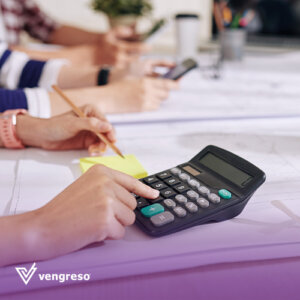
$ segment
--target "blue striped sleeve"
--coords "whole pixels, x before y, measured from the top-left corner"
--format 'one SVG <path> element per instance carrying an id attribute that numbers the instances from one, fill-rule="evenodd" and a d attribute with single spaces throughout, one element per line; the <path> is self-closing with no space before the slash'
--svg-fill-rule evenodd
<path id="1" fill-rule="evenodd" d="M 37 87 L 44 68 L 46 63 L 46 62 L 34 60 L 29 60 L 24 67 L 21 74 L 18 85 L 18 88 L 23 88 L 28 87 L 30 88 Z"/>
<path id="2" fill-rule="evenodd" d="M 3 112 L 10 109 L 28 109 L 27 99 L 24 91 L 22 90 L 12 90 L 0 89 L 0 112 Z"/>
<path id="3" fill-rule="evenodd" d="M 0 71 L 1 69 L 11 54 L 12 52 L 9 50 L 5 50 L 0 59 Z"/>

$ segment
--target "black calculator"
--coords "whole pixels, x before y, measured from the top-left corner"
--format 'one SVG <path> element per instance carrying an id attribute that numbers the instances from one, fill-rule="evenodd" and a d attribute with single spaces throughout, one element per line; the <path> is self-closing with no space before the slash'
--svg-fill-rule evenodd
<path id="1" fill-rule="evenodd" d="M 218 222 L 230 219 L 240 214 L 253 194 L 264 182 L 266 177 L 264 172 L 246 160 L 230 152 L 215 146 L 208 146 L 188 162 L 156 174 L 141 179 L 142 182 L 160 191 L 160 195 L 156 200 L 151 200 L 136 196 L 137 203 L 136 214 L 136 224 L 147 234 L 153 236 L 161 236 L 173 233 L 194 226 L 204 224 L 210 222 Z"/>

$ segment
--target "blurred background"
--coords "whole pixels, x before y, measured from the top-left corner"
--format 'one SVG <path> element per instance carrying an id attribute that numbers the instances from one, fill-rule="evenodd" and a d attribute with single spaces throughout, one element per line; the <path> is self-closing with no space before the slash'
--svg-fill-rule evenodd
<path id="1" fill-rule="evenodd" d="M 298 48 L 300 45 L 300 0 L 232 0 L 224 2 L 230 2 L 231 6 L 237 9 L 253 9 L 256 14 L 254 19 L 247 28 L 248 33 L 248 44 L 267 46 L 285 46 Z M 184 12 L 198 14 L 200 17 L 198 37 L 199 47 L 207 47 L 217 34 L 217 30 L 212 16 L 213 0 L 152 0 L 154 10 L 150 17 L 142 18 L 139 22 L 139 28 L 142 30 L 151 26 L 150 18 L 157 19 L 161 17 L 173 17 L 175 14 Z M 91 0 L 53 0 L 49 1 L 39 0 L 35 0 L 39 5 L 54 18 L 65 23 L 79 26 L 86 29 L 97 31 L 101 30 L 104 31 L 108 29 L 109 25 L 106 15 L 100 12 L 95 12 L 91 7 Z M 175 26 L 170 26 L 154 41 L 154 49 L 169 51 L 175 48 L 174 30 Z"/>
<path id="2" fill-rule="evenodd" d="M 68 24 L 80 26 L 84 28 L 97 31 L 102 30 L 106 30 L 109 26 L 107 18 L 104 14 L 94 12 L 91 6 L 91 0 L 53 0 L 49 1 L 41 0 L 35 0 L 39 5 L 54 18 Z M 201 16 L 198 39 L 199 37 L 199 42 L 210 40 L 211 34 L 211 22 L 212 0 L 152 0 L 154 10 L 151 17 L 156 19 L 162 17 L 170 17 L 179 12 L 188 12 L 195 13 Z M 155 40 L 155 45 L 156 47 L 169 49 L 175 47 L 174 32 L 174 26 L 169 26 L 168 29 Z M 140 29 L 149 28 L 150 26 L 148 16 L 139 22 Z"/>

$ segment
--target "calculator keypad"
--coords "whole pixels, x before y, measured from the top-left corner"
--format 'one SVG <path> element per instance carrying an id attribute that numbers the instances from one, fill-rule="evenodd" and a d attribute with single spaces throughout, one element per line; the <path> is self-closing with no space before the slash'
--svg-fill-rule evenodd
<path id="1" fill-rule="evenodd" d="M 182 193 L 190 189 L 186 184 L 180 184 L 174 187 L 174 188 L 178 193 Z"/>
<path id="2" fill-rule="evenodd" d="M 198 207 L 195 203 L 191 202 L 187 202 L 185 205 L 186 209 L 191 213 L 196 213 L 198 211 Z"/>
<path id="3" fill-rule="evenodd" d="M 174 219 L 175 219 L 173 214 L 167 211 L 153 216 L 150 219 L 151 221 L 154 226 L 159 227 L 163 226 L 174 221 Z"/>
<path id="4" fill-rule="evenodd" d="M 174 211 L 174 212 L 177 216 L 178 217 L 182 218 L 186 216 L 187 214 L 186 210 L 179 206 L 175 207 L 173 211 Z"/>
<path id="5" fill-rule="evenodd" d="M 180 168 L 176 167 L 171 169 L 143 179 L 143 182 L 155 189 L 160 191 L 160 195 L 157 199 L 151 200 L 136 196 L 137 202 L 137 208 L 141 213 L 145 219 L 149 219 L 152 224 L 156 227 L 161 227 L 171 223 L 177 220 L 183 220 L 180 222 L 185 222 L 189 215 L 199 215 L 200 218 L 202 213 L 217 207 L 223 201 L 228 201 L 232 196 L 230 192 L 224 189 L 218 191 L 214 190 L 211 191 L 209 188 L 192 176 L 184 172 Z"/>
<path id="6" fill-rule="evenodd" d="M 188 199 L 187 201 L 187 197 L 184 196 L 179 194 L 180 195 L 176 195 L 175 197 L 176 201 L 180 204 L 184 204 L 187 203 Z"/>
<path id="7" fill-rule="evenodd" d="M 173 208 L 177 206 L 176 205 L 175 201 L 174 201 L 171 199 L 165 199 L 163 202 L 165 206 L 169 208 Z"/>
<path id="8" fill-rule="evenodd" d="M 185 173 L 181 173 L 179 176 L 179 177 L 181 180 L 186 182 L 190 180 L 190 176 L 189 175 Z"/>
<path id="9" fill-rule="evenodd" d="M 157 182 L 153 184 L 151 184 L 151 187 L 157 190 L 161 190 L 167 188 L 167 185 L 160 181 L 158 182 Z"/>

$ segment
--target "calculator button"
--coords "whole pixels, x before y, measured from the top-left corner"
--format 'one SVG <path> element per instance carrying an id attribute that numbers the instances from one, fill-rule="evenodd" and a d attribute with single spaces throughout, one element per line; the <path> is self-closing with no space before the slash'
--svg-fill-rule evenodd
<path id="1" fill-rule="evenodd" d="M 180 179 L 184 181 L 189 181 L 190 180 L 190 176 L 189 175 L 185 173 L 181 173 L 179 176 Z"/>
<path id="2" fill-rule="evenodd" d="M 229 191 L 225 189 L 220 189 L 218 193 L 221 198 L 226 199 L 226 200 L 231 199 L 232 195 L 230 191 L 229 193 Z"/>
<path id="3" fill-rule="evenodd" d="M 181 195 L 176 195 L 176 197 L 175 198 L 178 203 L 183 204 L 187 202 L 187 198 L 185 196 Z"/>
<path id="4" fill-rule="evenodd" d="M 209 201 L 203 198 L 199 198 L 197 201 L 198 205 L 202 208 L 206 208 L 209 207 Z"/>
<path id="5" fill-rule="evenodd" d="M 171 199 L 165 199 L 163 202 L 165 206 L 169 208 L 173 208 L 176 207 L 176 203 Z"/>
<path id="6" fill-rule="evenodd" d="M 160 213 L 164 212 L 164 207 L 161 205 L 156 203 L 149 206 L 145 207 L 141 209 L 141 213 L 146 217 L 149 218 Z"/>
<path id="7" fill-rule="evenodd" d="M 220 203 L 220 197 L 217 195 L 213 193 L 209 195 L 208 198 L 212 203 L 216 204 Z"/>
<path id="8" fill-rule="evenodd" d="M 149 177 L 144 179 L 144 182 L 148 184 L 152 184 L 158 181 L 158 180 L 155 176 L 151 176 Z"/>
<path id="9" fill-rule="evenodd" d="M 182 171 L 178 168 L 177 167 L 173 168 L 169 171 L 172 173 L 172 174 L 178 176 L 181 172 Z"/>
<path id="10" fill-rule="evenodd" d="M 191 213 L 196 213 L 198 210 L 198 208 L 196 204 L 192 202 L 187 202 L 185 205 L 186 209 Z"/>
<path id="11" fill-rule="evenodd" d="M 157 183 L 151 184 L 151 187 L 155 189 L 160 190 L 167 188 L 167 186 L 162 182 L 155 182 Z"/>
<path id="12" fill-rule="evenodd" d="M 204 196 L 208 196 L 210 193 L 209 189 L 208 188 L 204 186 L 200 186 L 198 189 L 198 190 L 200 193 L 201 194 Z"/>
<path id="13" fill-rule="evenodd" d="M 187 185 L 183 184 L 181 184 L 174 187 L 174 188 L 178 193 L 182 193 L 190 189 Z"/>
<path id="14" fill-rule="evenodd" d="M 149 203 L 146 199 L 142 198 L 138 198 L 137 201 L 137 208 L 142 208 L 149 205 Z"/>
<path id="15" fill-rule="evenodd" d="M 165 171 L 166 172 L 159 173 L 157 176 L 161 179 L 165 179 L 171 177 L 171 174 L 169 172 Z"/>
<path id="16" fill-rule="evenodd" d="M 166 198 L 174 196 L 176 194 L 172 189 L 168 188 L 166 189 L 165 189 L 161 191 L 161 195 L 165 197 Z"/>
<path id="17" fill-rule="evenodd" d="M 154 226 L 159 227 L 163 226 L 174 221 L 174 219 L 175 219 L 173 214 L 167 211 L 162 213 L 161 213 L 151 217 L 150 220 Z"/>
<path id="18" fill-rule="evenodd" d="M 169 178 L 165 180 L 164 180 L 167 184 L 172 186 L 180 183 L 180 181 L 176 178 L 172 177 L 170 178 Z"/>
<path id="19" fill-rule="evenodd" d="M 177 216 L 183 218 L 181 217 L 185 217 L 187 213 L 186 210 L 181 207 L 177 206 L 179 207 L 175 207 L 173 210 Z"/>
<path id="20" fill-rule="evenodd" d="M 199 194 L 194 191 L 190 190 L 187 192 L 187 196 L 192 200 L 197 200 L 199 198 Z"/>
<path id="21" fill-rule="evenodd" d="M 194 179 L 192 179 L 188 181 L 188 183 L 191 187 L 195 188 L 199 188 L 200 187 L 200 183 L 196 180 Z"/>
<path id="22" fill-rule="evenodd" d="M 150 199 L 151 202 L 154 203 L 164 200 L 164 198 L 160 196 L 159 197 L 154 199 Z"/>

